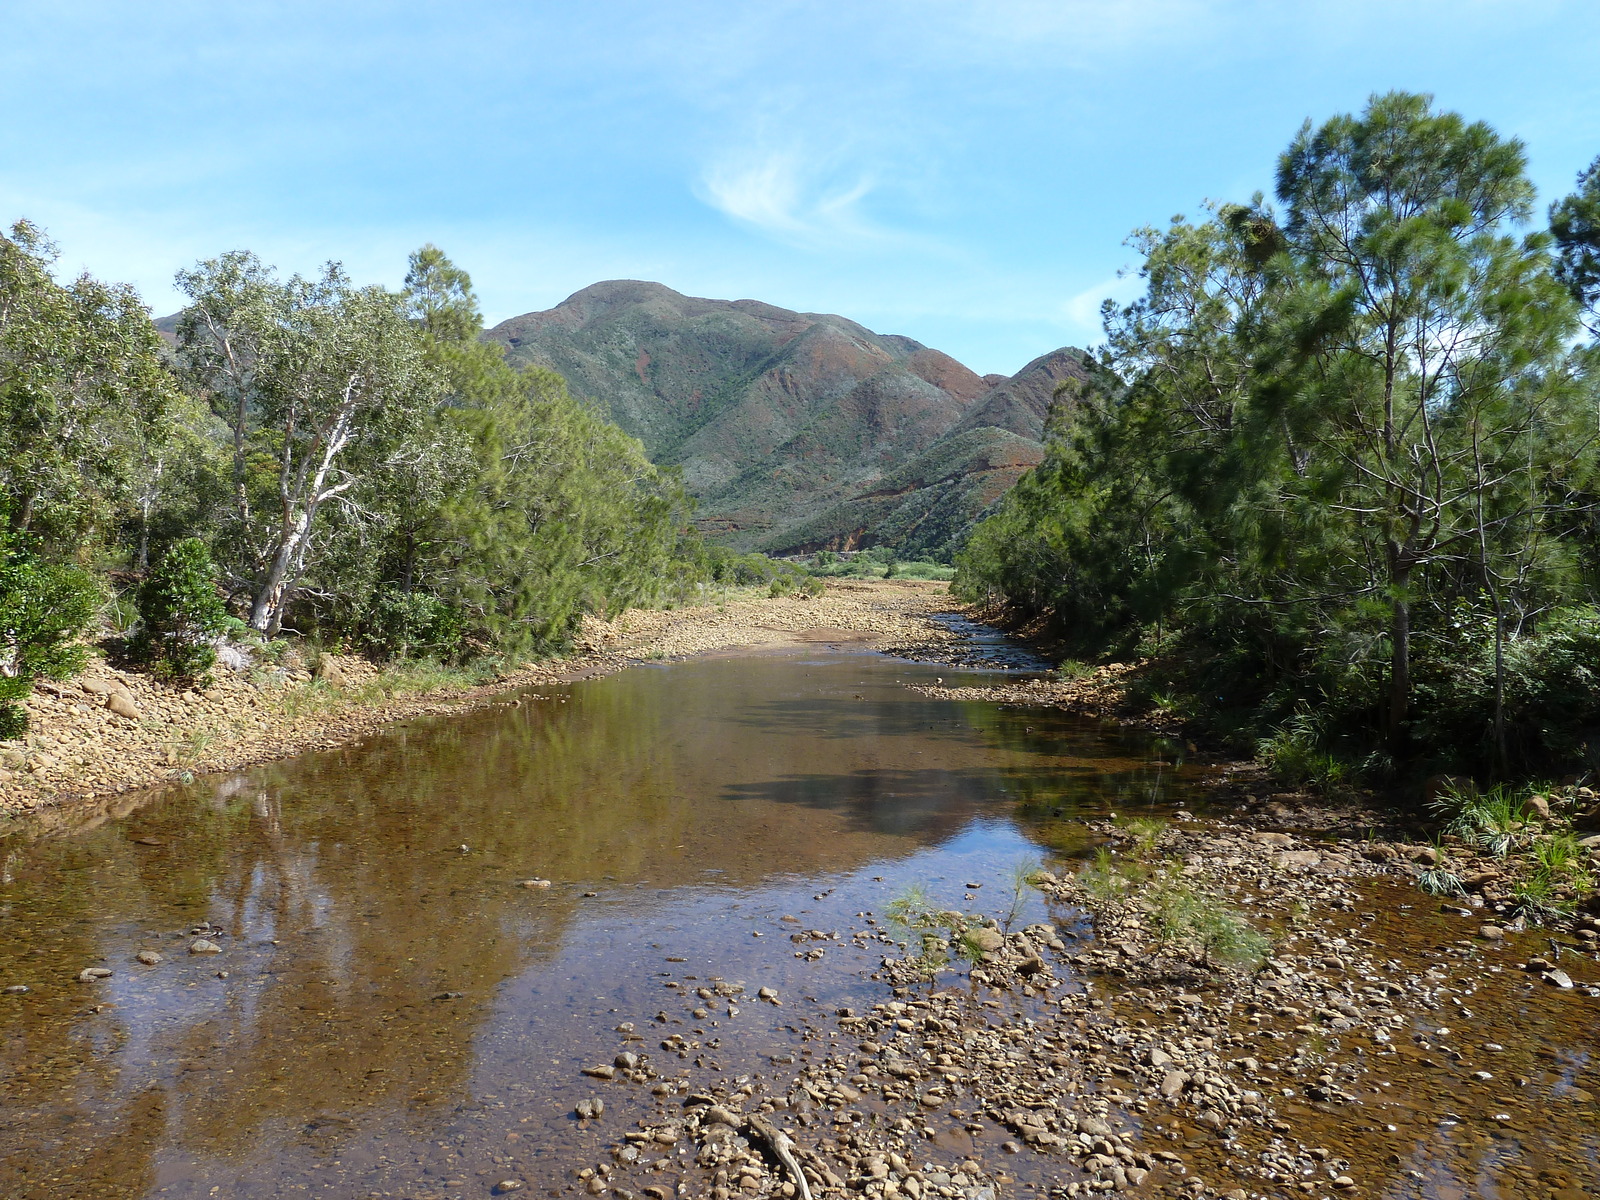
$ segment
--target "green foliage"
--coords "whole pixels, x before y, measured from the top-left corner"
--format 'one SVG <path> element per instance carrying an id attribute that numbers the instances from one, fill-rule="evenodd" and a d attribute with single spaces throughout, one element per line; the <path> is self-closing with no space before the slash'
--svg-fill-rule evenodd
<path id="1" fill-rule="evenodd" d="M 1497 785 L 1482 793 L 1470 786 L 1446 788 L 1431 804 L 1434 812 L 1443 818 L 1446 832 L 1453 834 L 1481 850 L 1500 857 L 1507 856 L 1519 842 L 1531 841 L 1525 793 L 1504 785 Z"/>
<path id="2" fill-rule="evenodd" d="M 1119 826 L 1131 840 L 1131 852 L 1136 859 L 1142 862 L 1148 862 L 1152 860 L 1159 842 L 1169 827 L 1167 822 L 1159 818 L 1147 817 L 1122 818 L 1118 822 Z"/>
<path id="3" fill-rule="evenodd" d="M 19 220 L 0 243 L 0 492 L 9 530 L 37 535 L 41 553 L 62 558 L 106 537 L 150 489 L 172 429 L 169 412 L 177 401 L 177 388 L 161 361 L 161 339 L 131 287 L 103 284 L 85 275 L 63 287 L 51 277 L 56 249 L 38 228 Z"/>
<path id="4" fill-rule="evenodd" d="M 440 399 L 441 374 L 426 356 L 423 335 L 407 316 L 404 299 L 379 287 L 355 288 L 337 263 L 328 263 L 318 277 L 279 280 L 274 271 L 248 252 L 233 252 L 178 273 L 177 283 L 190 300 L 178 324 L 179 357 L 189 381 L 208 396 L 216 416 L 227 424 L 232 445 L 232 503 L 222 544 L 228 573 L 250 593 L 250 626 L 269 635 L 279 630 L 307 574 L 318 565 L 326 509 L 342 509 L 347 521 L 362 525 L 369 519 L 362 499 L 400 466 L 428 458 L 429 443 L 418 435 Z"/>
<path id="5" fill-rule="evenodd" d="M 1256 744 L 1257 757 L 1282 781 L 1293 786 L 1309 785 L 1326 795 L 1332 795 L 1347 783 L 1352 772 L 1338 756 L 1322 748 L 1323 734 L 1320 722 L 1309 713 L 1299 712 Z"/>
<path id="6" fill-rule="evenodd" d="M 1550 216 L 1550 225 L 1557 252 L 1556 276 L 1571 292 L 1574 298 L 1585 310 L 1591 331 L 1600 334 L 1600 157 L 1577 177 L 1577 191 L 1552 205 Z"/>
<path id="7" fill-rule="evenodd" d="M 431 657 L 446 660 L 456 657 L 462 649 L 462 631 L 459 615 L 441 599 L 424 592 L 406 592 L 390 585 L 379 590 L 366 614 L 364 642 L 373 650 L 385 658 Z"/>
<path id="8" fill-rule="evenodd" d="M 33 679 L 66 679 L 82 670 L 86 656 L 85 648 L 77 641 L 99 605 L 102 596 L 93 578 L 80 568 L 44 561 L 34 548 L 34 538 L 0 529 L 0 741 L 23 736 L 27 728 L 27 714 L 18 702 L 29 695 Z"/>
<path id="9" fill-rule="evenodd" d="M 137 656 L 156 665 L 158 674 L 175 679 L 191 680 L 204 676 L 216 661 L 215 636 L 222 632 L 227 614 L 217 588 L 217 569 L 205 544 L 195 537 L 176 542 L 139 587 L 137 601 L 141 625 L 132 647 Z"/>
<path id="10" fill-rule="evenodd" d="M 1575 907 L 1571 899 L 1558 894 L 1559 882 L 1550 872 L 1539 870 L 1518 881 L 1512 889 L 1513 911 L 1536 924 L 1547 924 L 1570 916 Z"/>
<path id="11" fill-rule="evenodd" d="M 895 558 L 893 550 L 871 550 L 844 556 L 836 555 L 828 551 L 819 552 L 809 569 L 814 575 L 831 578 L 887 578 L 948 581 L 955 575 L 955 567 L 934 561 Z"/>
<path id="12" fill-rule="evenodd" d="M 1427 894 L 1442 897 L 1464 897 L 1466 893 L 1461 879 L 1457 874 L 1443 867 L 1432 867 L 1424 870 L 1418 877 L 1418 888 Z"/>
<path id="13" fill-rule="evenodd" d="M 1097 850 L 1094 861 L 1080 870 L 1077 875 L 1078 886 L 1093 899 L 1102 904 L 1119 898 L 1126 894 L 1134 880 L 1129 878 L 1129 873 L 1121 869 L 1109 848 L 1102 847 Z"/>
<path id="14" fill-rule="evenodd" d="M 1589 547 L 1595 507 L 1594 371 L 1568 349 L 1576 310 L 1552 269 L 1547 236 L 1517 233 L 1533 201 L 1521 145 L 1410 94 L 1375 96 L 1364 112 L 1305 127 L 1280 161 L 1277 212 L 1261 197 L 1134 234 L 1147 293 L 1127 308 L 1106 307 L 1106 361 L 1059 398 L 1046 457 L 974 532 L 958 559 L 953 591 L 971 601 L 1002 600 L 1025 618 L 1042 618 L 1072 653 L 1165 656 L 1179 666 L 1162 685 L 1177 712 L 1253 742 L 1289 777 L 1337 788 L 1353 762 L 1451 761 L 1503 773 L 1553 752 L 1574 759 L 1597 694 L 1581 695 L 1583 626 L 1600 576 Z M 1564 715 L 1540 699 L 1544 690 L 1572 704 Z"/>

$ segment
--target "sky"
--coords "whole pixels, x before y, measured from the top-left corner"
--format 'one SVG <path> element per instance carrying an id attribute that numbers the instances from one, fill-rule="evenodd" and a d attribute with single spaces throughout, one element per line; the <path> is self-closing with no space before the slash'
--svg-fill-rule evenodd
<path id="1" fill-rule="evenodd" d="M 1359 110 L 1373 92 L 1412 90 L 1523 141 L 1543 204 L 1571 190 L 1576 173 L 1600 154 L 1600 4 L 1592 0 L 993 0 L 698 0 L 217 4 L 0 0 L 0 223 L 28 217 L 60 245 L 59 272 L 133 283 L 158 316 L 179 308 L 174 271 L 230 249 L 249 248 L 288 274 L 339 259 L 357 281 L 400 285 L 409 251 L 433 241 L 471 273 L 489 323 L 552 305 L 602 278 L 652 279 L 689 294 L 833 313 L 940 348 L 980 372 L 1011 373 L 1051 348 L 1099 342 L 1099 301 L 1138 294 L 1129 232 L 1271 187 L 1277 158 L 1303 122 Z"/>

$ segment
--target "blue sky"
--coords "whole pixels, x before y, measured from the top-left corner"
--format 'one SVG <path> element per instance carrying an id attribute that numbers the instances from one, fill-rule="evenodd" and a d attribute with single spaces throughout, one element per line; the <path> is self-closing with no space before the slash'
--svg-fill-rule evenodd
<path id="1" fill-rule="evenodd" d="M 804 0 L 493 3 L 0 3 L 0 221 L 24 215 L 45 226 L 62 248 L 61 270 L 134 282 L 159 315 L 177 308 L 173 270 L 229 248 L 248 247 L 288 271 L 340 258 L 357 280 L 399 284 L 408 251 L 432 240 L 472 273 L 490 321 L 549 306 L 599 278 L 649 278 L 692 293 L 836 313 L 940 347 L 980 371 L 1010 372 L 1049 348 L 1097 341 L 1099 298 L 1128 292 L 1129 230 L 1270 185 L 1276 158 L 1303 120 L 1358 109 L 1374 90 L 1413 89 L 1527 142 L 1532 173 L 1546 200 L 1569 190 L 1575 173 L 1600 153 L 1600 3 L 1554 0 L 1268 2 L 1187 0 L 998 0 L 994 3 Z"/>

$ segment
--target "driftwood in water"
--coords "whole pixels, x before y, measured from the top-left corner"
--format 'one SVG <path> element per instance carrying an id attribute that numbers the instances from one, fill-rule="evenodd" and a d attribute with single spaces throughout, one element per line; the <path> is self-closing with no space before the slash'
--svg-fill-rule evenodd
<path id="1" fill-rule="evenodd" d="M 786 1133 L 758 1114 L 751 1114 L 746 1119 L 747 1127 L 764 1141 L 774 1156 L 789 1175 L 797 1190 L 800 1200 L 813 1200 L 807 1179 L 795 1154 L 796 1145 Z"/>

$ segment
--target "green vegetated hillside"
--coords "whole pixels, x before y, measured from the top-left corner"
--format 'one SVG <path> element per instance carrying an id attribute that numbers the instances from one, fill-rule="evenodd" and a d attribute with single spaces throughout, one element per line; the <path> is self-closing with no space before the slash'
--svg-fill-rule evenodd
<path id="1" fill-rule="evenodd" d="M 553 309 L 505 320 L 486 336 L 506 346 L 511 362 L 554 368 L 577 394 L 593 398 L 661 464 L 679 466 L 687 489 L 698 498 L 700 529 L 735 546 L 781 553 L 887 545 L 908 553 L 940 554 L 1028 469 L 1043 459 L 1043 427 L 1057 383 L 1082 376 L 1082 353 L 1067 348 L 1039 358 L 1013 377 L 979 376 L 948 356 L 905 337 L 878 334 L 840 316 L 794 312 L 752 300 L 727 301 L 687 297 L 655 282 L 607 281 L 585 288 Z"/>

